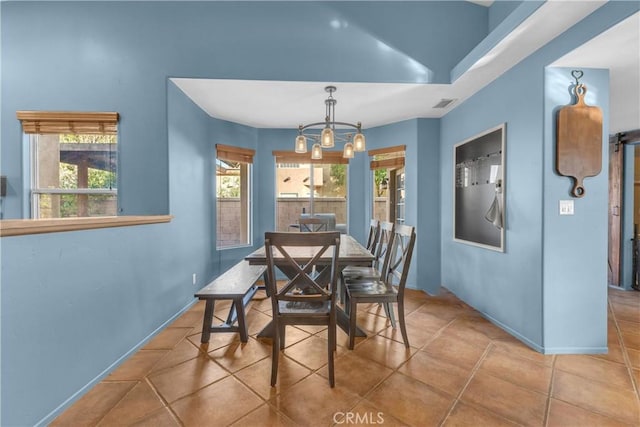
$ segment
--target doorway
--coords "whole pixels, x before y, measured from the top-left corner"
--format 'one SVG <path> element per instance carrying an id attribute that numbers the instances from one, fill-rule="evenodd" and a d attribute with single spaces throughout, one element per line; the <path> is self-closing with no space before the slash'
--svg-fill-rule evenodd
<path id="1" fill-rule="evenodd" d="M 632 243 L 631 276 L 631 288 L 640 289 L 640 237 L 638 230 L 640 222 L 640 146 L 640 129 L 622 132 L 610 136 L 609 143 L 609 197 L 608 226 L 609 232 L 608 255 L 608 285 L 625 288 L 630 285 L 623 282 L 625 276 L 621 270 L 624 258 L 622 249 L 626 238 L 624 233 L 629 234 Z M 624 176 L 625 154 L 624 145 L 635 145 L 634 154 L 634 170 L 633 185 L 630 189 L 625 188 Z M 625 192 L 633 191 L 633 230 L 626 231 L 623 222 Z"/>
<path id="2" fill-rule="evenodd" d="M 373 218 L 383 222 L 391 222 L 404 225 L 405 218 L 405 145 L 400 146 L 388 147 L 368 151 L 371 157 L 370 168 L 372 172 L 373 196 L 373 207 L 372 205 Z"/>

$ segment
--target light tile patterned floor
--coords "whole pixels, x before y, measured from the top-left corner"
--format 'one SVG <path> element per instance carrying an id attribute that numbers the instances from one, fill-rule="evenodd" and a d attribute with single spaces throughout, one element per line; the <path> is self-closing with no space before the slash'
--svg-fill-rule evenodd
<path id="1" fill-rule="evenodd" d="M 347 336 L 339 330 L 336 364 L 336 388 L 328 386 L 326 363 L 326 330 L 318 327 L 289 328 L 277 386 L 270 387 L 270 340 L 258 340 L 254 337 L 270 319 L 270 305 L 267 300 L 254 300 L 248 314 L 250 341 L 243 345 L 235 334 L 213 334 L 208 345 L 199 344 L 204 305 L 200 301 L 61 415 L 52 425 L 85 426 L 277 426 L 383 425 L 388 426 L 627 426 L 640 425 L 640 293 L 609 289 L 609 353 L 605 355 L 544 355 L 537 353 L 489 322 L 446 290 L 437 298 L 415 291 L 408 291 L 407 319 L 411 348 L 405 349 L 399 331 L 391 329 L 378 305 L 361 307 L 358 322 L 370 336 L 359 340 L 353 352 L 346 349 Z M 218 318 L 226 317 L 227 305 L 222 304 L 215 310 Z"/>

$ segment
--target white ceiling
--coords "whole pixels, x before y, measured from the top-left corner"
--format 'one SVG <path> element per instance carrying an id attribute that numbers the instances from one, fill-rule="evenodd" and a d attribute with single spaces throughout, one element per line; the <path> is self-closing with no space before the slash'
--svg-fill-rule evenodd
<path id="1" fill-rule="evenodd" d="M 297 128 L 299 124 L 323 121 L 325 113 L 324 99 L 328 96 L 323 87 L 329 84 L 337 86 L 336 120 L 354 123 L 361 120 L 364 129 L 413 118 L 437 118 L 442 116 L 526 57 L 605 3 L 601 0 L 580 2 L 548 1 L 452 84 L 412 84 L 333 82 L 308 82 L 172 78 L 182 91 L 210 116 L 258 128 Z M 629 90 L 629 82 L 640 82 L 639 51 L 639 13 L 557 61 L 556 66 L 611 68 L 611 132 L 640 128 L 640 124 L 625 117 L 634 115 L 639 122 L 637 90 Z M 443 98 L 457 99 L 446 109 L 432 108 Z M 623 120 L 618 123 L 618 115 Z"/>
<path id="2" fill-rule="evenodd" d="M 610 134 L 637 129 L 640 129 L 640 11 L 556 61 L 553 65 L 563 67 L 599 68 L 610 69 L 610 120 L 609 127 Z"/>

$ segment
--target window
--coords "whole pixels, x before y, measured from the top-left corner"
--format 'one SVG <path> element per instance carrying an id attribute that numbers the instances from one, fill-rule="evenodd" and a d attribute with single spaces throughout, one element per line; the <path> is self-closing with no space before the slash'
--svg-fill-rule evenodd
<path id="1" fill-rule="evenodd" d="M 292 231 L 292 226 L 297 225 L 299 217 L 303 214 L 326 214 L 335 219 L 336 229 L 346 230 L 347 218 L 347 173 L 348 159 L 344 159 L 341 152 L 323 151 L 323 159 L 317 160 L 311 160 L 309 154 L 300 154 L 292 152 L 273 151 L 276 162 L 276 231 Z"/>
<path id="2" fill-rule="evenodd" d="M 383 221 L 395 222 L 400 224 L 404 223 L 405 217 L 405 171 L 404 167 L 405 163 L 405 145 L 397 146 L 373 150 L 369 150 L 369 154 L 372 158 L 370 164 L 370 169 L 372 170 L 373 198 L 373 218 Z"/>
<path id="3" fill-rule="evenodd" d="M 216 247 L 220 249 L 243 246 L 251 244 L 251 167 L 255 150 L 216 144 L 216 210 L 217 214 L 216 235 Z"/>
<path id="4" fill-rule="evenodd" d="M 19 111 L 16 116 L 21 120 L 24 133 L 30 135 L 31 183 L 31 209 L 33 218 L 54 218 L 108 216 L 117 216 L 117 113 L 46 112 L 30 111 Z"/>

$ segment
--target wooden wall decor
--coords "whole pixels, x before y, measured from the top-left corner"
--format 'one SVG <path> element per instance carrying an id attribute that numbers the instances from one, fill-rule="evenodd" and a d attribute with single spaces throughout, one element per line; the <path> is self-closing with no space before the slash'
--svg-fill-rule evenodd
<path id="1" fill-rule="evenodd" d="M 576 81 L 573 91 L 577 99 L 576 104 L 563 107 L 559 110 L 557 117 L 556 156 L 556 171 L 561 175 L 574 178 L 574 184 L 570 194 L 578 198 L 583 197 L 585 193 L 583 182 L 584 178 L 598 175 L 602 168 L 602 112 L 599 107 L 586 105 L 584 100 L 587 90 L 585 84 L 580 84 L 579 79 L 584 75 L 582 71 L 573 70 L 572 75 Z"/>

